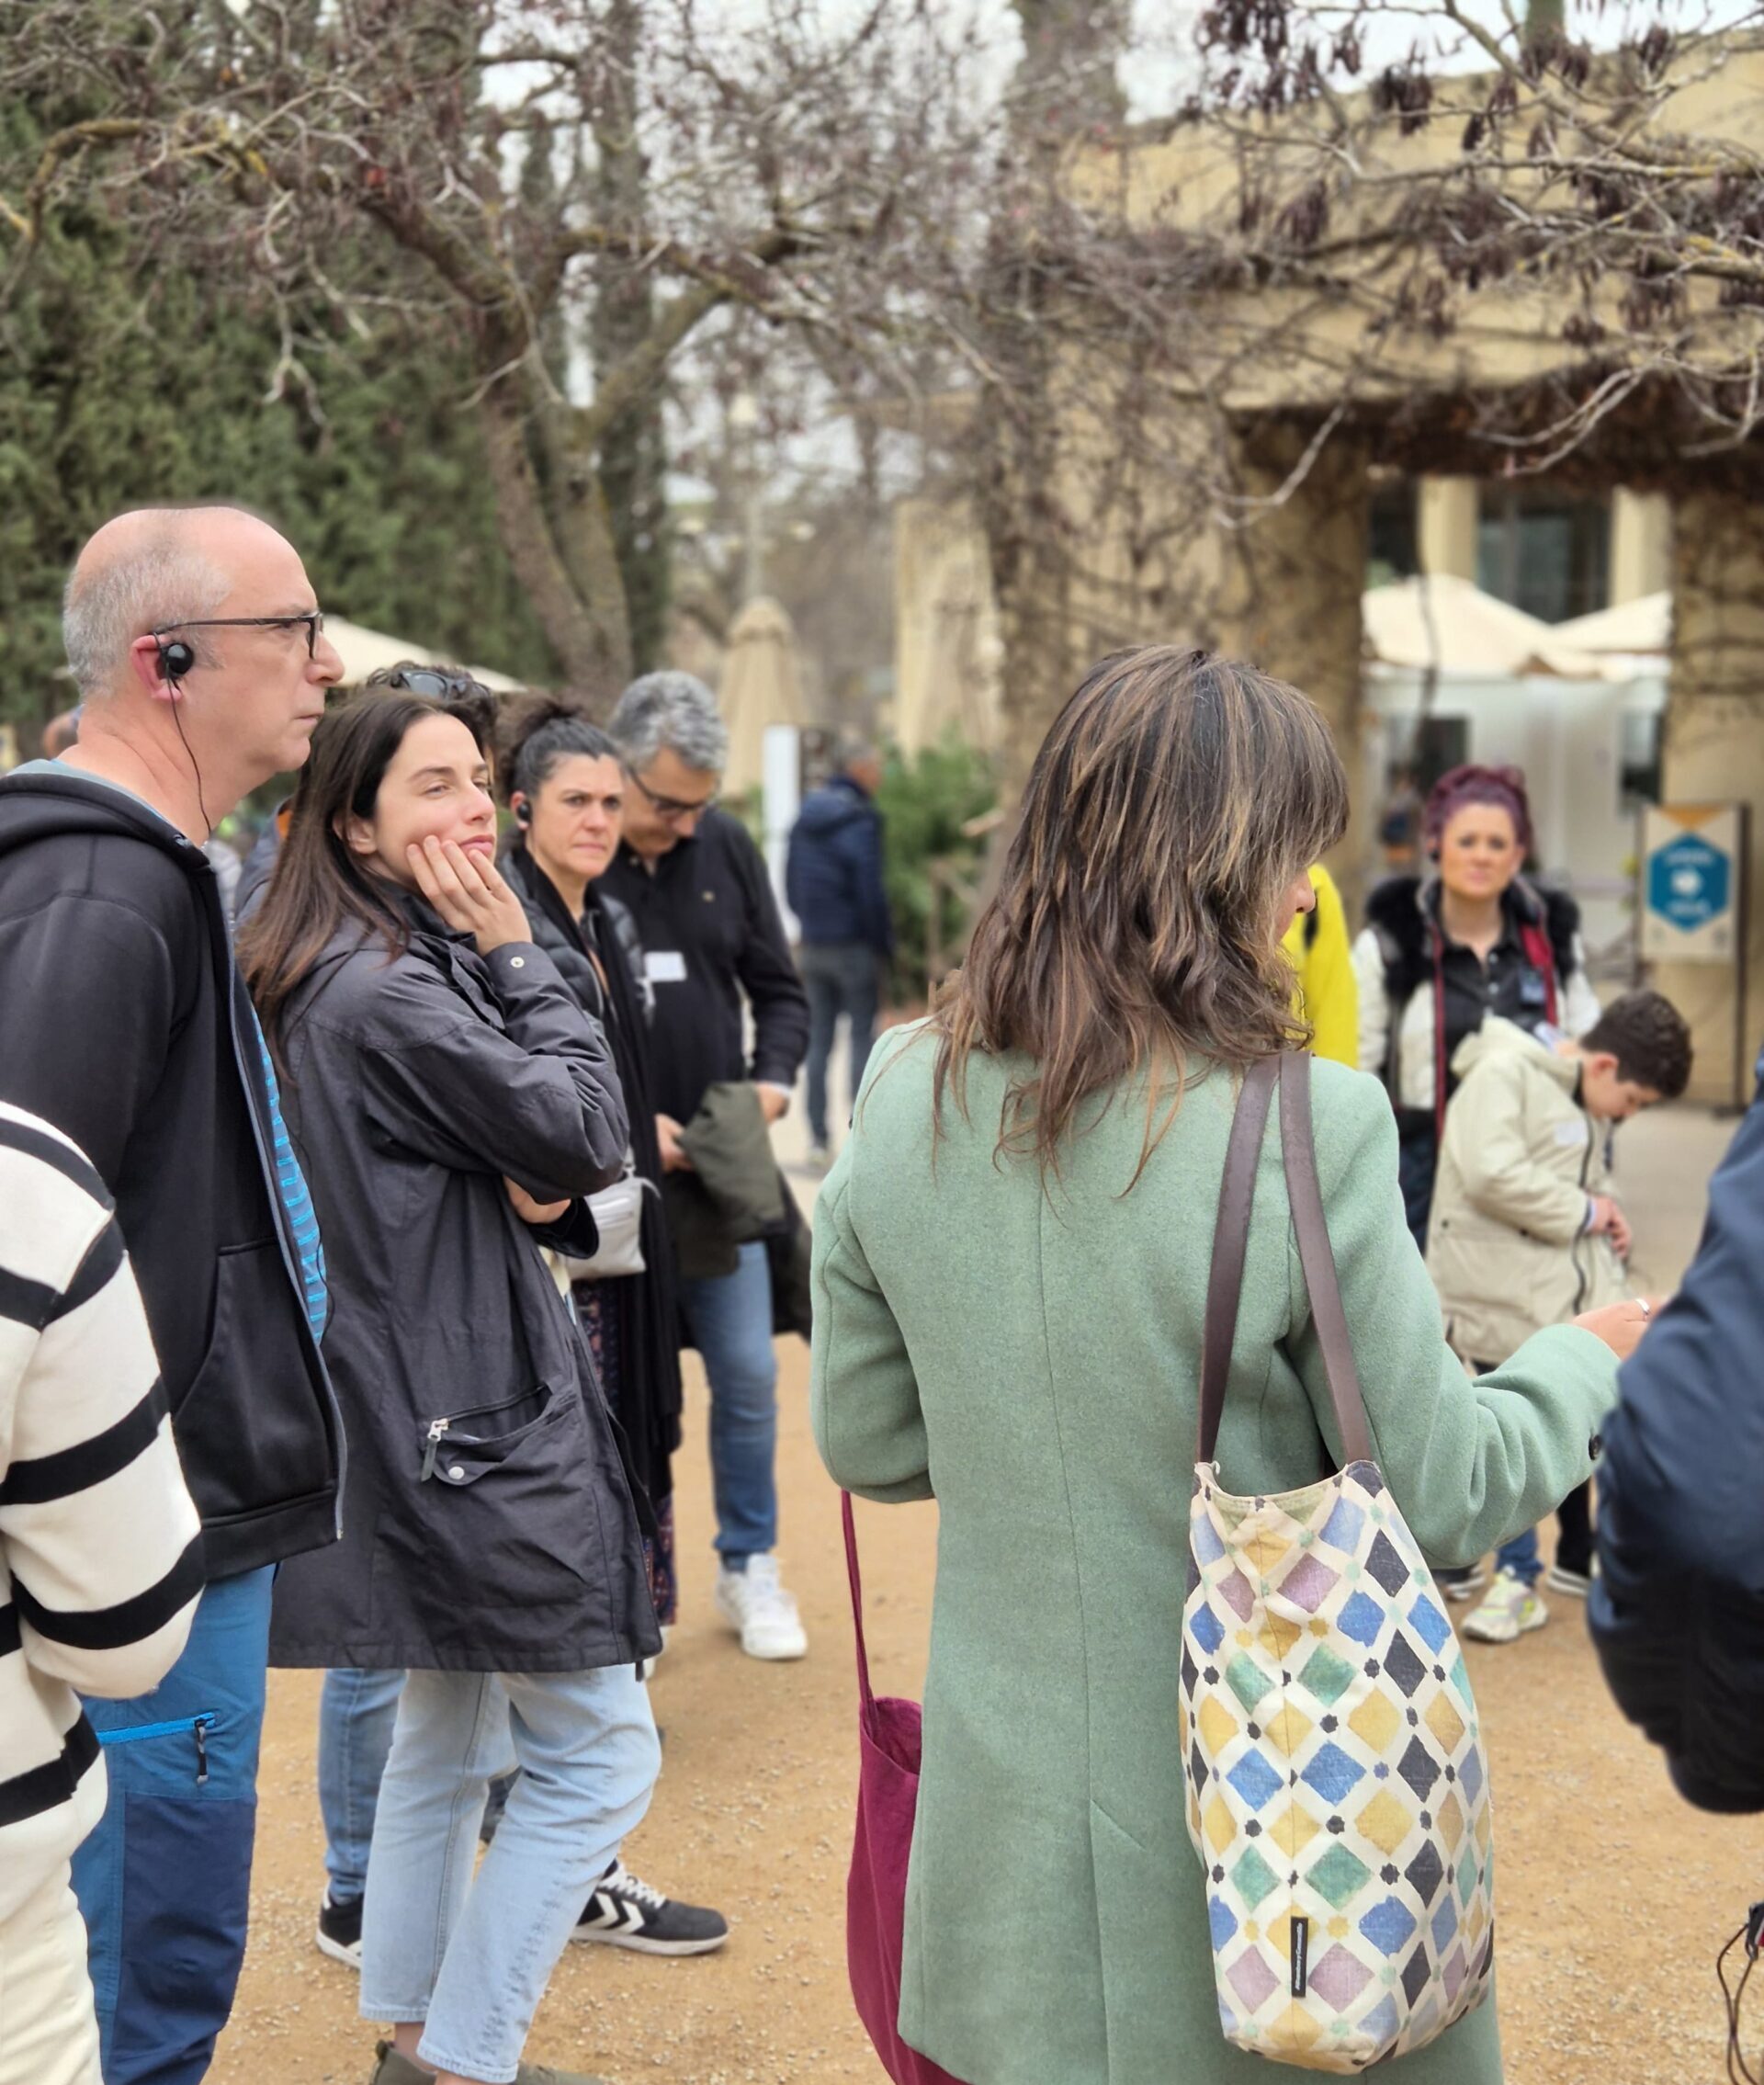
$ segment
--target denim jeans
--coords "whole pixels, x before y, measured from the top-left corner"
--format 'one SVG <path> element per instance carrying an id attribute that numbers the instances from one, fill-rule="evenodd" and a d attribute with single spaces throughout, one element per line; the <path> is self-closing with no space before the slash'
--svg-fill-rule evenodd
<path id="1" fill-rule="evenodd" d="M 518 1675 L 412 1671 L 403 1688 L 376 1819 L 364 1918 L 360 2013 L 365 2020 L 425 2023 L 419 2052 L 424 2062 L 496 2085 L 514 2080 L 533 2015 L 591 1890 L 648 1808 L 661 1758 L 648 1695 L 630 1665 L 586 1671 Z M 501 1826 L 474 1875 L 479 1830 L 491 1778 L 520 1764 Z"/>
<path id="2" fill-rule="evenodd" d="M 216 2041 L 230 2014 L 245 1947 L 274 1567 L 213 1581 L 201 1594 L 186 1649 L 154 1693 L 128 1701 L 88 1700 L 85 1708 L 104 1747 L 109 1791 L 105 1816 L 74 1856 L 72 1881 L 88 1928 L 90 1963 L 107 2085 L 198 2085 L 209 2069 Z"/>
<path id="3" fill-rule="evenodd" d="M 1558 1510 L 1557 1564 L 1584 1577 L 1591 1572 L 1593 1551 L 1590 1508 L 1590 1485 L 1583 1484 L 1568 1494 Z M 1536 1529 L 1528 1529 L 1501 1547 L 1497 1558 L 1498 1569 L 1510 1570 L 1528 1585 L 1534 1586 L 1543 1573 L 1543 1564 L 1539 1554 Z"/>
<path id="4" fill-rule="evenodd" d="M 800 953 L 800 969 L 808 1002 L 810 1024 L 807 1062 L 807 1107 L 811 1138 L 816 1146 L 829 1143 L 828 1077 L 838 1020 L 842 1014 L 850 1021 L 849 1095 L 854 1105 L 873 1043 L 878 992 L 878 953 L 867 944 L 859 943 L 803 944 Z"/>
<path id="5" fill-rule="evenodd" d="M 326 1841 L 325 1863 L 332 1902 L 342 1906 L 360 1900 L 364 1893 L 379 1788 L 391 1746 L 398 1703 L 405 1678 L 403 1669 L 337 1669 L 325 1673 L 321 1703 L 318 1755 L 319 1798 Z"/>
<path id="6" fill-rule="evenodd" d="M 711 1400 L 709 1436 L 718 1534 L 715 1545 L 728 1569 L 742 1570 L 751 1556 L 771 1552 L 778 1538 L 775 1472 L 777 1365 L 773 1341 L 773 1301 L 766 1246 L 754 1241 L 741 1247 L 738 1269 L 730 1275 L 682 1280 L 681 1299 L 693 1339 L 707 1369 Z"/>

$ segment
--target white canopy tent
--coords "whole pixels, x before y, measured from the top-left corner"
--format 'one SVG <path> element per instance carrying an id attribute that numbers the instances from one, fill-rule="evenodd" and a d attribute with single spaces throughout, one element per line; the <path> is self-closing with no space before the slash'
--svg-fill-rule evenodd
<path id="1" fill-rule="evenodd" d="M 1392 667 L 1499 679 L 1544 674 L 1587 681 L 1608 676 L 1607 663 L 1565 640 L 1560 630 L 1479 590 L 1467 580 L 1443 573 L 1413 577 L 1369 590 L 1363 597 L 1363 643 L 1367 663 Z"/>
<path id="2" fill-rule="evenodd" d="M 430 650 L 368 629 L 334 615 L 326 614 L 323 632 L 344 661 L 345 685 L 357 685 L 374 671 L 404 662 L 428 665 L 448 665 L 459 663 Z M 525 686 L 523 682 L 486 668 L 474 665 L 464 668 L 493 692 L 512 692 Z"/>
<path id="3" fill-rule="evenodd" d="M 1557 640 L 1580 651 L 1635 658 L 1663 659 L 1670 651 L 1672 596 L 1669 591 L 1657 592 L 1556 626 Z"/>

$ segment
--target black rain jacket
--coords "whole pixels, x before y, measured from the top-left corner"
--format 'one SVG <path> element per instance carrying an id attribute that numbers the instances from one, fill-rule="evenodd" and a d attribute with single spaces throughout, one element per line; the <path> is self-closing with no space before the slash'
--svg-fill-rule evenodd
<path id="1" fill-rule="evenodd" d="M 506 945 L 485 959 L 415 898 L 405 901 L 413 939 L 400 955 L 353 925 L 341 931 L 291 1006 L 282 1044 L 287 1109 L 323 1226 L 334 1306 L 325 1346 L 351 1446 L 341 1546 L 284 1569 L 277 1582 L 270 1652 L 274 1664 L 541 1671 L 588 1670 L 634 1661 L 659 1649 L 637 1507 L 614 1425 L 572 1314 L 540 1255 L 541 1242 L 591 1253 L 596 1239 L 582 1198 L 619 1175 L 628 1139 L 626 1107 L 604 1043 L 548 956 L 531 943 Z M 537 1235 L 513 1210 L 504 1174 L 541 1200 L 574 1199 L 559 1225 Z"/>

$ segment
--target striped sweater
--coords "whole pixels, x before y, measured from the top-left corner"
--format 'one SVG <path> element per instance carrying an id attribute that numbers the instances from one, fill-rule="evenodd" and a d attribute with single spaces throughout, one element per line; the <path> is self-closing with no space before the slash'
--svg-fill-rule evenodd
<path id="1" fill-rule="evenodd" d="M 0 1924 L 64 1862 L 102 1814 L 107 1785 L 98 1747 L 74 1692 L 129 1698 L 154 1688 L 184 1648 L 202 1580 L 201 1535 L 174 1447 L 152 1339 L 106 1188 L 72 1143 L 38 1118 L 0 1103 Z"/>

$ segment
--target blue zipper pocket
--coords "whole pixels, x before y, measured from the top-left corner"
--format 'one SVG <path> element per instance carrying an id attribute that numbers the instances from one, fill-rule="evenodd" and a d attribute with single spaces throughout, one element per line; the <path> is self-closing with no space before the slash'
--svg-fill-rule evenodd
<path id="1" fill-rule="evenodd" d="M 194 1717 L 141 1726 L 131 1726 L 98 1734 L 99 1743 L 104 1747 L 189 1735 L 194 1740 L 197 1770 L 194 1782 L 199 1786 L 206 1785 L 209 1779 L 207 1735 L 217 1726 L 218 1717 L 214 1712 L 201 1712 Z"/>

